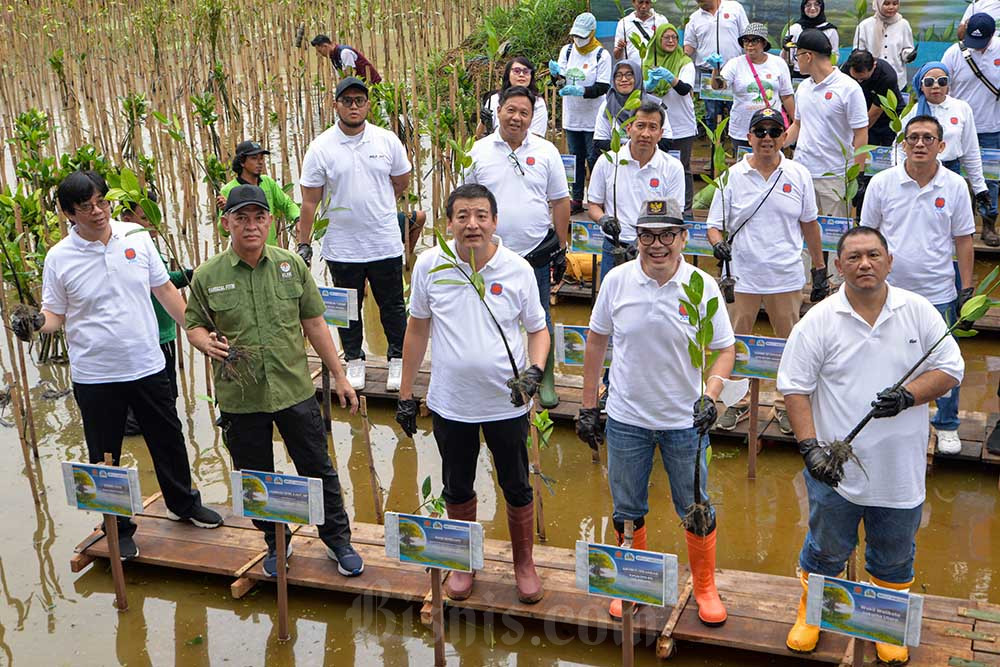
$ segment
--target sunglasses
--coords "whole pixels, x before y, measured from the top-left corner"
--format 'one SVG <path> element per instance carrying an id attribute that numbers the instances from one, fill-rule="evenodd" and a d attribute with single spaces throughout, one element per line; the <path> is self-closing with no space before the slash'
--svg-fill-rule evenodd
<path id="1" fill-rule="evenodd" d="M 785 131 L 779 127 L 771 127 L 764 128 L 758 127 L 752 129 L 753 135 L 758 138 L 763 138 L 766 136 L 773 138 L 779 138 Z"/>
<path id="2" fill-rule="evenodd" d="M 681 231 L 664 231 L 657 233 L 649 231 L 642 231 L 637 234 L 638 242 L 644 246 L 651 246 L 656 239 L 663 245 L 668 246 L 672 244 Z"/>
<path id="3" fill-rule="evenodd" d="M 516 66 L 511 68 L 510 72 L 513 74 L 522 75 L 527 75 L 531 74 L 532 70 L 526 67 L 518 67 Z"/>
<path id="4" fill-rule="evenodd" d="M 949 85 L 949 76 L 940 76 L 938 77 L 924 77 L 921 82 L 923 86 L 928 88 L 933 87 L 936 85 L 940 87 L 945 87 Z"/>
<path id="5" fill-rule="evenodd" d="M 938 137 L 931 135 L 924 135 L 912 134 L 905 137 L 905 141 L 911 146 L 915 146 L 921 143 L 926 146 L 932 145 L 940 139 Z"/>
<path id="6" fill-rule="evenodd" d="M 508 159 L 511 163 L 514 168 L 521 176 L 525 176 L 525 170 L 521 165 L 517 156 L 512 150 L 508 155 Z"/>

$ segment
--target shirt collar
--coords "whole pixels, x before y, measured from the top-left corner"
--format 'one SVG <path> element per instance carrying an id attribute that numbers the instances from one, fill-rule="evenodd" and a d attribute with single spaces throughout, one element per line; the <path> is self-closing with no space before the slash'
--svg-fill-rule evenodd
<path id="1" fill-rule="evenodd" d="M 499 129 L 496 129 L 491 135 L 493 142 L 508 151 L 512 150 L 507 142 L 501 137 Z M 529 131 L 519 147 L 515 151 L 530 147 L 533 134 Z"/>
<path id="2" fill-rule="evenodd" d="M 847 284 L 843 283 L 835 295 L 833 305 L 836 312 L 845 314 L 861 316 L 856 313 L 848 300 L 846 294 Z M 883 306 L 882 313 L 889 311 L 894 311 L 906 304 L 905 301 L 898 293 L 898 289 L 889 284 L 886 300 Z M 877 323 L 883 317 L 880 313 Z"/>
<path id="3" fill-rule="evenodd" d="M 243 261 L 230 244 L 230 246 L 226 249 L 227 257 L 231 267 L 236 267 L 239 263 Z M 261 262 L 271 259 L 270 248 L 266 243 L 262 251 Z M 258 261 L 258 266 L 261 264 Z"/>
<path id="4" fill-rule="evenodd" d="M 938 162 L 938 168 L 934 176 L 928 184 L 929 187 L 937 188 L 943 186 L 943 181 L 946 177 L 943 172 L 947 169 L 941 162 L 939 157 Z M 905 185 L 911 183 L 920 189 L 919 185 L 908 173 L 905 168 L 905 157 L 904 161 L 895 167 L 899 170 L 900 178 L 900 184 Z"/>
<path id="5" fill-rule="evenodd" d="M 349 136 L 343 132 L 339 124 L 339 119 L 334 123 L 335 135 L 340 143 L 344 144 L 354 140 L 357 135 Z M 364 127 L 361 133 L 360 143 L 366 143 L 368 136 L 369 123 L 366 120 Z"/>
<path id="6" fill-rule="evenodd" d="M 96 246 L 105 247 L 105 244 L 99 241 L 89 241 L 81 237 L 78 232 L 75 223 L 70 224 L 69 233 L 71 242 L 75 248 L 85 250 Z M 120 238 L 120 222 L 115 220 L 110 220 L 109 223 L 111 227 L 111 236 L 109 237 L 108 246 L 113 241 Z"/>

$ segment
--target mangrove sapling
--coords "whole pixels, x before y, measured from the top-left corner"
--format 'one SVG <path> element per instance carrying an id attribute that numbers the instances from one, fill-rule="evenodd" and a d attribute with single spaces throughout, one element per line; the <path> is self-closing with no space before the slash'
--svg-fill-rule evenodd
<path id="1" fill-rule="evenodd" d="M 445 511 L 445 501 L 442 496 L 432 496 L 432 486 L 431 477 L 427 476 L 423 481 L 421 487 L 422 503 L 414 510 L 414 514 L 419 513 L 421 509 L 426 507 L 430 512 L 432 517 L 438 517 L 443 515 Z"/>
<path id="2" fill-rule="evenodd" d="M 844 160 L 844 172 L 842 176 L 844 191 L 840 198 L 844 205 L 844 210 L 845 217 L 852 217 L 850 208 L 859 188 L 859 176 L 864 172 L 865 162 L 856 162 L 857 158 L 863 155 L 871 156 L 869 154 L 879 146 L 868 144 L 864 145 L 852 151 L 837 138 L 838 143 Z M 834 172 L 824 172 L 823 177 L 832 177 L 837 176 Z"/>
<path id="3" fill-rule="evenodd" d="M 615 127 L 616 123 L 609 110 L 605 109 L 605 114 L 612 129 L 609 150 L 602 155 L 613 165 L 612 216 L 616 224 L 612 226 L 611 240 L 613 245 L 612 254 L 614 266 L 618 266 L 629 259 L 629 248 L 619 240 L 620 224 L 618 220 L 617 197 L 617 179 L 619 166 L 628 165 L 629 159 L 621 158 L 619 154 L 622 148 L 622 134 L 635 119 L 634 112 L 642 105 L 642 91 L 638 86 L 628 97 L 623 107 L 627 111 L 633 112 L 632 116 L 621 123 L 620 129 Z"/>
<path id="4" fill-rule="evenodd" d="M 725 129 L 731 119 L 727 116 L 720 121 L 714 131 L 702 121 L 702 125 L 712 145 L 712 172 L 714 177 L 703 173 L 699 176 L 708 185 L 702 192 L 709 191 L 719 193 L 721 206 L 723 240 L 728 240 L 727 219 L 727 209 L 725 203 L 725 189 L 729 177 L 724 144 Z M 720 267 L 723 268 L 724 277 L 720 278 L 719 285 L 727 303 L 733 303 L 735 299 L 734 292 L 735 280 L 732 276 L 730 261 L 720 261 Z"/>

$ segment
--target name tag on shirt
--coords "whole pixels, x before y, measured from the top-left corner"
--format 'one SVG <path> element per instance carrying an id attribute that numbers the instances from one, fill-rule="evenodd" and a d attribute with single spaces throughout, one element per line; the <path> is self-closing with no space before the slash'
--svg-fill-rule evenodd
<path id="1" fill-rule="evenodd" d="M 235 289 L 236 286 L 233 282 L 228 284 L 210 287 L 207 289 L 207 293 L 211 294 L 218 293 Z"/>

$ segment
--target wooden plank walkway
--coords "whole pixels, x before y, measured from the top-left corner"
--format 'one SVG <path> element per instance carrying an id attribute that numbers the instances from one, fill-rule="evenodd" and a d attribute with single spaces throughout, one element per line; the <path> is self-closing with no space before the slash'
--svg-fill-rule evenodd
<path id="1" fill-rule="evenodd" d="M 680 567 L 681 595 L 675 607 L 644 607 L 635 615 L 635 634 L 646 640 L 645 646 L 656 646 L 659 657 L 668 657 L 674 640 L 715 645 L 778 655 L 791 655 L 783 645 L 798 603 L 800 586 L 796 578 L 748 572 L 717 570 L 717 586 L 729 612 L 729 621 L 717 629 L 700 624 L 686 566 Z M 233 516 L 227 507 L 215 507 L 225 517 L 225 525 L 212 531 L 169 520 L 160 494 L 149 499 L 142 514 L 138 515 L 135 539 L 141 550 L 137 563 L 230 577 L 234 596 L 242 596 L 264 577 L 260 564 L 264 537 L 246 519 Z M 473 595 L 464 602 L 445 601 L 451 607 L 612 631 L 619 625 L 607 615 L 607 601 L 584 594 L 574 586 L 575 557 L 572 550 L 546 546 L 535 546 L 535 563 L 547 593 L 537 605 L 522 605 L 516 599 L 509 542 L 487 539 L 485 546 L 486 569 L 477 573 Z M 293 538 L 294 554 L 289 563 L 288 582 L 291 587 L 317 588 L 354 596 L 367 595 L 427 605 L 430 578 L 421 569 L 403 566 L 385 557 L 382 526 L 355 523 L 353 543 L 367 564 L 361 577 L 350 578 L 339 576 L 313 526 L 302 527 Z M 1000 661 L 1000 622 L 1000 605 L 926 595 L 921 646 L 911 650 L 911 666 L 947 665 L 950 658 Z M 824 632 L 816 652 L 799 658 L 804 661 L 849 665 L 854 643 L 844 637 Z M 108 558 L 107 542 L 97 530 L 79 545 L 70 567 L 77 573 L 98 558 Z"/>

